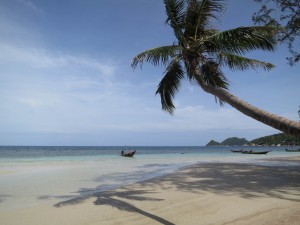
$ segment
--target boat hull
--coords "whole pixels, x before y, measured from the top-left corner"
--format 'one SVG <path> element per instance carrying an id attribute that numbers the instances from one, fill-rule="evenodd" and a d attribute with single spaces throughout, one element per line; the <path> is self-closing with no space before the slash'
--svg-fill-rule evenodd
<path id="1" fill-rule="evenodd" d="M 263 151 L 259 152 L 249 151 L 243 151 L 240 153 L 245 154 L 266 154 L 270 152 L 271 151 Z"/>
<path id="2" fill-rule="evenodd" d="M 300 149 L 294 149 L 296 150 L 290 149 L 285 149 L 286 152 L 300 152 Z"/>
<path id="3" fill-rule="evenodd" d="M 132 151 L 134 152 L 125 153 L 121 154 L 121 156 L 126 157 L 133 157 L 136 152 L 137 151 Z"/>
<path id="4" fill-rule="evenodd" d="M 241 153 L 243 151 L 241 150 L 230 150 L 231 152 L 236 153 Z"/>

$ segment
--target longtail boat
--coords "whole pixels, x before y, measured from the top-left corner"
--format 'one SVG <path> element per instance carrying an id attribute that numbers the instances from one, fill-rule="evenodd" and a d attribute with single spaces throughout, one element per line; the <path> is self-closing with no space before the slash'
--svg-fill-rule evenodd
<path id="1" fill-rule="evenodd" d="M 300 149 L 285 149 L 285 151 L 290 152 L 300 152 Z"/>
<path id="2" fill-rule="evenodd" d="M 242 150 L 229 150 L 232 152 L 236 153 L 240 153 L 244 150 L 240 149 Z"/>
<path id="3" fill-rule="evenodd" d="M 130 152 L 125 153 L 122 149 L 121 154 L 121 156 L 128 157 L 133 157 L 136 152 L 135 150 Z"/>
<path id="4" fill-rule="evenodd" d="M 258 151 L 248 150 L 244 150 L 240 152 L 243 154 L 266 154 L 271 151 Z"/>

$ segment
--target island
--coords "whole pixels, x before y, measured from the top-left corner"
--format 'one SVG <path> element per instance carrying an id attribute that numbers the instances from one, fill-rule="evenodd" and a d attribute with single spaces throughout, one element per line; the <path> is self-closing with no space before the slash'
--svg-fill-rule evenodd
<path id="1" fill-rule="evenodd" d="M 262 137 L 249 141 L 244 138 L 232 137 L 228 138 L 221 142 L 215 141 L 216 140 L 212 140 L 205 146 L 300 146 L 300 138 L 287 134 L 282 133 L 278 133 L 278 134 L 271 135 Z"/>

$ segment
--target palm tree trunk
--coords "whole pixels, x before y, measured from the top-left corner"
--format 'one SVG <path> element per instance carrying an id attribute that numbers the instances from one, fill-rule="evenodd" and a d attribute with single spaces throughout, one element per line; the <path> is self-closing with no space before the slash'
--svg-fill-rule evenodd
<path id="1" fill-rule="evenodd" d="M 190 62 L 191 68 L 190 72 L 194 74 L 196 79 L 198 83 L 204 91 L 213 95 L 217 97 L 221 100 L 227 103 L 239 111 L 248 116 L 256 120 L 274 128 L 288 134 L 290 134 L 300 138 L 300 123 L 288 119 L 268 112 L 254 106 L 235 96 L 224 89 L 212 86 L 205 83 L 201 77 L 201 72 L 197 69 L 198 61 L 195 59 Z"/>
<path id="2" fill-rule="evenodd" d="M 279 116 L 265 111 L 252 105 L 233 95 L 224 89 L 213 87 L 203 82 L 199 82 L 199 83 L 203 90 L 217 97 L 230 105 L 235 108 L 239 111 L 248 116 L 267 125 L 279 130 L 285 133 L 291 134 L 295 136 L 300 137 L 300 123 Z"/>

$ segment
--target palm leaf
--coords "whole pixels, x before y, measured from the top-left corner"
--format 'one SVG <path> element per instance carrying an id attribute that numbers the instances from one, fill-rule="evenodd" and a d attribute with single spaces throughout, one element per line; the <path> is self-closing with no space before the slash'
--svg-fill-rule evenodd
<path id="1" fill-rule="evenodd" d="M 202 0 L 199 4 L 197 0 L 193 0 L 194 3 L 197 8 L 195 18 L 196 16 L 196 20 L 194 21 L 196 30 L 195 28 L 194 36 L 195 38 L 204 33 L 202 32 L 207 29 L 211 21 L 209 20 L 214 19 L 219 20 L 219 15 L 221 15 L 224 9 L 224 0 Z"/>
<path id="2" fill-rule="evenodd" d="M 204 0 L 200 1 L 196 0 L 190 0 L 188 5 L 186 14 L 185 33 L 186 36 L 194 37 L 194 39 L 201 36 L 208 27 L 211 19 L 219 19 L 218 15 L 222 12 L 224 7 L 223 0 Z"/>
<path id="3" fill-rule="evenodd" d="M 175 108 L 175 107 L 173 103 L 173 99 L 175 95 L 179 90 L 180 85 L 180 81 L 184 78 L 184 72 L 181 65 L 178 60 L 179 59 L 174 59 L 167 68 L 165 72 L 165 74 L 163 78 L 159 84 L 157 89 L 156 94 L 159 94 L 161 98 L 162 109 L 170 113 L 172 115 Z"/>
<path id="4" fill-rule="evenodd" d="M 135 56 L 131 64 L 132 68 L 134 68 L 134 70 L 139 63 L 142 67 L 142 65 L 145 61 L 154 65 L 154 66 L 158 66 L 160 63 L 164 65 L 165 65 L 169 62 L 169 58 L 171 58 L 175 56 L 178 50 L 178 46 L 174 45 L 170 46 L 164 46 L 147 50 Z"/>
<path id="5" fill-rule="evenodd" d="M 250 51 L 259 49 L 263 50 L 274 51 L 275 47 L 276 41 L 274 34 L 279 30 L 273 27 L 240 27 L 238 28 L 229 30 L 217 33 L 207 38 L 205 45 L 210 46 L 210 50 L 215 51 L 221 51 L 231 53 L 240 54 L 244 54 Z"/>
<path id="6" fill-rule="evenodd" d="M 166 11 L 167 17 L 166 23 L 170 25 L 173 29 L 176 37 L 179 41 L 182 44 L 186 42 L 183 33 L 182 29 L 183 27 L 185 15 L 185 6 L 186 8 L 185 1 L 183 0 L 164 0 L 165 7 Z"/>
<path id="7" fill-rule="evenodd" d="M 166 23 L 170 23 L 170 25 L 179 26 L 183 25 L 185 14 L 185 8 L 186 8 L 184 0 L 164 0 L 166 11 L 168 17 L 167 18 Z"/>
<path id="8" fill-rule="evenodd" d="M 254 69 L 261 68 L 265 70 L 269 70 L 275 67 L 274 65 L 270 63 L 257 60 L 244 57 L 232 54 L 226 53 L 219 53 L 218 55 L 219 63 L 224 66 L 228 66 L 230 69 L 235 70 L 240 70 L 242 71 L 248 69 Z"/>
<path id="9" fill-rule="evenodd" d="M 227 79 L 223 73 L 220 69 L 218 64 L 211 60 L 205 63 L 200 67 L 199 74 L 194 76 L 194 78 L 200 87 L 202 87 L 202 83 L 204 82 L 206 84 L 210 86 L 227 90 L 229 86 Z M 216 96 L 215 97 L 216 102 L 219 102 L 220 105 L 224 105 L 225 102 Z"/>
<path id="10" fill-rule="evenodd" d="M 205 83 L 211 86 L 226 89 L 228 89 L 229 84 L 226 77 L 225 77 L 223 73 L 220 69 L 219 64 L 213 61 L 208 61 L 201 66 L 201 76 Z"/>

